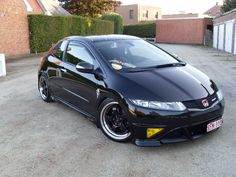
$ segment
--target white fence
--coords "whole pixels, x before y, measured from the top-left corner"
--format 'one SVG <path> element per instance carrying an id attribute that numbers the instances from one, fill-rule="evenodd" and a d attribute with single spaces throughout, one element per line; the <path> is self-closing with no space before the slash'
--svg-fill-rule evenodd
<path id="1" fill-rule="evenodd" d="M 220 49 L 230 53 L 236 54 L 236 34 L 235 36 L 236 30 L 236 24 L 235 20 L 231 20 L 220 24 L 215 24 L 214 26 L 213 43 L 214 48 Z"/>
<path id="2" fill-rule="evenodd" d="M 7 75 L 6 74 L 6 69 L 5 56 L 4 54 L 0 54 L 0 77 L 3 76 Z"/>

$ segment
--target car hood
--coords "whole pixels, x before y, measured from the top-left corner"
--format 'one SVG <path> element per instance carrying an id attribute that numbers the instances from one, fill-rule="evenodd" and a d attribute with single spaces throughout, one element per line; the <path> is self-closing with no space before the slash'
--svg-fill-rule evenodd
<path id="1" fill-rule="evenodd" d="M 137 99 L 155 101 L 170 101 L 168 102 L 177 101 L 186 101 L 199 99 L 207 97 L 209 95 L 211 95 L 215 92 L 214 87 L 214 83 L 203 73 L 190 65 L 178 67 L 173 67 L 152 69 L 140 72 L 125 72 L 119 73 L 121 79 L 118 85 L 118 90 L 122 96 L 131 99 Z"/>

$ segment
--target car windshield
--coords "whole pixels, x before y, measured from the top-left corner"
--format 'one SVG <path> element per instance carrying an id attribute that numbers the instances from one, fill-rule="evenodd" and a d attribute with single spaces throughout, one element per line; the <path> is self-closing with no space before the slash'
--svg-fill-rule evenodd
<path id="1" fill-rule="evenodd" d="M 116 40 L 98 41 L 94 43 L 95 45 L 101 53 L 105 58 L 111 65 L 115 70 L 123 70 L 142 69 L 153 68 L 161 66 L 166 66 L 172 64 L 177 64 L 180 62 L 179 61 L 175 59 L 175 58 L 163 51 L 157 47 L 143 40 L 139 39 L 127 39 L 123 40 Z"/>

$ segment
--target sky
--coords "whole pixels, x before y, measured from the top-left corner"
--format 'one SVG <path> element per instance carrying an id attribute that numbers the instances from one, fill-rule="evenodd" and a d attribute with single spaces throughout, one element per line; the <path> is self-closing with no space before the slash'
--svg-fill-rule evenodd
<path id="1" fill-rule="evenodd" d="M 180 11 L 184 11 L 187 13 L 202 13 L 206 11 L 216 4 L 216 2 L 219 2 L 219 4 L 223 4 L 223 0 L 121 0 L 121 1 L 123 5 L 130 4 L 139 4 L 156 6 L 160 7 L 162 9 L 162 13 L 164 14 L 168 14 L 179 13 Z"/>

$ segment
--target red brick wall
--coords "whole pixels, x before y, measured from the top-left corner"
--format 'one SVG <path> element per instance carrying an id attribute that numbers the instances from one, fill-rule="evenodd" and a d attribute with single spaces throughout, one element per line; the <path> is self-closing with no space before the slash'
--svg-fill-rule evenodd
<path id="1" fill-rule="evenodd" d="M 203 44 L 204 40 L 204 35 L 206 27 L 207 22 L 209 24 L 208 19 L 176 19 L 172 20 L 158 20 L 157 23 L 157 30 L 156 34 L 157 42 L 164 43 L 169 43 L 188 44 Z M 212 24 L 212 19 L 211 22 Z"/>
<path id="2" fill-rule="evenodd" d="M 7 57 L 11 57 L 17 55 L 22 55 L 29 54 L 29 33 L 28 29 L 27 12 L 26 7 L 23 1 L 24 0 L 0 0 L 0 53 L 4 53 Z M 33 1 L 34 0 L 30 0 L 32 8 L 33 8 L 33 13 L 42 13 L 42 11 L 38 8 L 40 8 L 36 2 L 32 3 Z"/>

